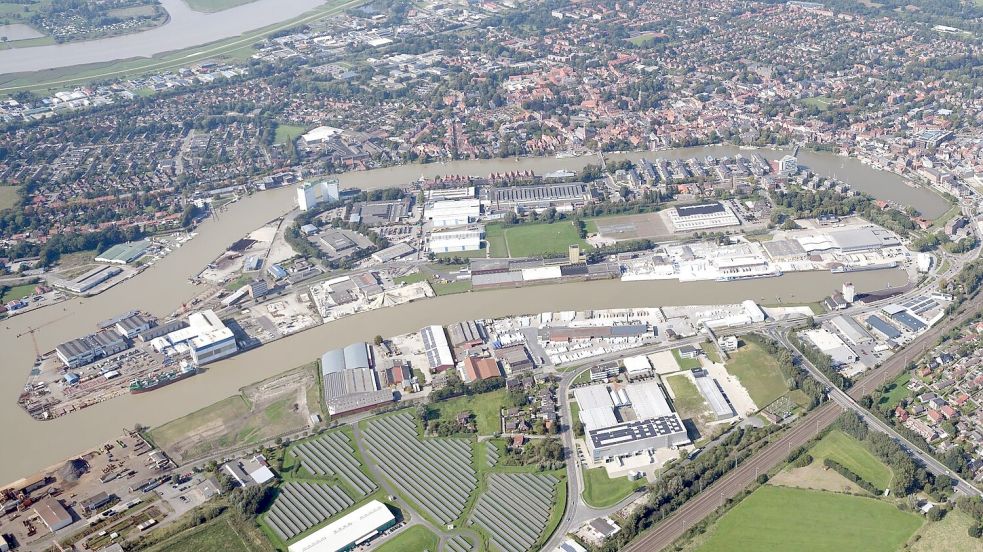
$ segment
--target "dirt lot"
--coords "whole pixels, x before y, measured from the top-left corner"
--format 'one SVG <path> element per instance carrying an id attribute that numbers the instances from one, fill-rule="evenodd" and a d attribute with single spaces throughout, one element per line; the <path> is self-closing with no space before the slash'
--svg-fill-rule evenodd
<path id="1" fill-rule="evenodd" d="M 784 486 L 836 492 L 843 492 L 859 494 L 866 494 L 864 490 L 834 471 L 826 468 L 817 461 L 809 465 L 801 468 L 786 469 L 772 477 L 769 482 L 772 484 Z"/>
<path id="2" fill-rule="evenodd" d="M 320 405 L 314 399 L 320 395 L 308 392 L 318 384 L 313 363 L 243 389 L 240 395 L 230 397 L 198 411 L 151 430 L 150 436 L 157 446 L 165 450 L 170 457 L 180 464 L 187 463 L 241 447 L 259 443 L 277 436 L 303 430 L 310 425 L 310 413 L 321 413 Z"/>

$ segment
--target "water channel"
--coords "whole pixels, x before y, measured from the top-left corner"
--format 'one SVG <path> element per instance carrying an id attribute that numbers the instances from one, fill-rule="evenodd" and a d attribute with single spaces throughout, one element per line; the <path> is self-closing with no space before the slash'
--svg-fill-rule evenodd
<path id="1" fill-rule="evenodd" d="M 327 349 L 380 335 L 388 336 L 415 331 L 428 324 L 523 313 L 613 307 L 727 303 L 750 299 L 764 303 L 815 301 L 824 297 L 846 280 L 852 280 L 860 293 L 905 285 L 907 275 L 899 269 L 845 274 L 818 272 L 788 274 L 779 278 L 724 283 L 659 281 L 633 282 L 610 281 L 551 285 L 477 292 L 433 299 L 362 314 L 312 329 L 209 366 L 208 371 L 191 379 L 147 394 L 121 397 L 51 421 L 41 422 L 33 420 L 15 404 L 34 356 L 30 335 L 15 336 L 35 327 L 39 348 L 46 352 L 59 343 L 93 331 L 99 321 L 136 307 L 163 317 L 201 291 L 186 280 L 243 235 L 295 207 L 294 189 L 284 188 L 247 196 L 199 227 L 199 235 L 143 273 L 95 297 L 69 301 L 0 322 L 0 351 L 4 352 L 0 368 L 0 418 L 6 422 L 0 428 L 0 440 L 18 452 L 6 455 L 0 465 L 0 481 L 10 481 L 110 439 L 137 423 L 154 426 L 236 393 L 238 388 L 312 360 Z M 404 184 L 420 177 L 441 174 L 486 174 L 494 171 L 531 169 L 540 172 L 565 168 L 575 169 L 597 158 L 533 158 L 516 161 L 468 161 L 421 166 L 415 165 L 341 175 L 342 185 L 372 189 Z M 875 195 L 889 199 L 919 192 L 898 181 L 893 184 L 881 183 Z M 857 162 L 857 178 L 872 184 L 874 170 Z M 835 170 L 846 160 L 831 155 L 818 157 Z M 701 151 L 659 152 L 659 155 L 695 155 Z M 712 149 L 714 155 L 726 155 L 721 148 Z"/>
<path id="2" fill-rule="evenodd" d="M 214 13 L 195 12 L 182 0 L 159 0 L 170 16 L 164 25 L 141 32 L 87 41 L 0 50 L 0 74 L 35 71 L 78 65 L 100 63 L 130 58 L 145 57 L 201 45 L 232 37 L 294 18 L 322 5 L 326 0 L 256 0 L 250 3 Z"/>

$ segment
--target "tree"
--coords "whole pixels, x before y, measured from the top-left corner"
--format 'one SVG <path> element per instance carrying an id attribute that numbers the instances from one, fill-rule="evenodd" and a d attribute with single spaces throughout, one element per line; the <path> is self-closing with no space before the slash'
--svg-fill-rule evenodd
<path id="1" fill-rule="evenodd" d="M 374 343 L 376 346 L 380 346 L 383 344 L 384 338 L 380 335 L 376 335 L 374 339 Z"/>

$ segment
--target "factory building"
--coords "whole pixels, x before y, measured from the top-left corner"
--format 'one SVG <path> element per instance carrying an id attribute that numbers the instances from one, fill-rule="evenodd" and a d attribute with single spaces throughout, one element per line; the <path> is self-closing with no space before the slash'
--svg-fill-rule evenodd
<path id="1" fill-rule="evenodd" d="M 852 228 L 812 234 L 797 235 L 794 239 L 800 243 L 804 250 L 810 253 L 826 251 L 836 251 L 846 254 L 878 250 L 883 248 L 896 247 L 900 245 L 898 238 L 890 232 L 878 227 L 869 226 L 865 227 Z"/>
<path id="2" fill-rule="evenodd" d="M 153 321 L 138 313 L 134 313 L 117 321 L 114 327 L 117 332 L 122 336 L 128 339 L 132 339 L 149 329 L 153 326 Z"/>
<path id="3" fill-rule="evenodd" d="M 187 353 L 195 364 L 199 366 L 225 358 L 234 354 L 238 351 L 238 346 L 233 333 L 212 310 L 208 310 L 191 314 L 188 319 L 188 326 L 178 329 L 167 334 L 153 339 L 151 343 L 158 352 L 169 354 L 182 354 Z"/>
<path id="4" fill-rule="evenodd" d="M 480 201 L 477 199 L 463 199 L 459 200 L 450 200 L 436 201 L 426 209 L 426 217 L 433 222 L 433 226 L 438 228 L 443 227 L 467 225 L 477 221 L 480 215 Z"/>
<path id="5" fill-rule="evenodd" d="M 465 383 L 469 383 L 494 377 L 500 377 L 502 373 L 497 361 L 493 358 L 483 357 L 467 357 L 462 364 L 460 370 L 462 379 Z"/>
<path id="6" fill-rule="evenodd" d="M 722 420 L 734 417 L 736 414 L 732 405 L 720 386 L 719 382 L 710 376 L 705 370 L 697 369 L 692 372 L 697 387 L 699 391 L 713 411 L 718 420 Z"/>
<path id="7" fill-rule="evenodd" d="M 77 294 L 85 293 L 100 284 L 114 277 L 122 272 L 121 268 L 113 266 L 101 266 L 87 272 L 73 280 L 51 279 L 54 286 L 62 288 Z"/>
<path id="8" fill-rule="evenodd" d="M 669 217 L 675 232 L 701 230 L 714 228 L 739 225 L 740 221 L 728 207 L 719 202 L 712 202 L 702 204 L 676 207 L 669 210 Z"/>
<path id="9" fill-rule="evenodd" d="M 509 186 L 495 187 L 489 190 L 489 204 L 496 210 L 510 210 L 518 212 L 535 211 L 542 211 L 552 207 L 561 212 L 570 212 L 586 205 L 591 201 L 590 187 L 585 183 L 577 182 L 570 183 L 533 185 L 527 186 Z"/>
<path id="10" fill-rule="evenodd" d="M 55 532 L 72 524 L 72 516 L 60 502 L 59 500 L 53 497 L 49 496 L 35 503 L 34 510 L 51 532 Z"/>
<path id="11" fill-rule="evenodd" d="M 144 240 L 145 241 L 131 242 L 114 245 L 93 259 L 94 261 L 125 265 L 137 260 L 146 253 L 150 245 L 150 241 Z"/>
<path id="12" fill-rule="evenodd" d="M 288 547 L 288 552 L 346 552 L 366 543 L 381 533 L 395 526 L 396 518 L 385 504 L 377 500 L 373 500 L 357 509 Z"/>
<path id="13" fill-rule="evenodd" d="M 436 230 L 431 232 L 429 246 L 432 253 L 448 253 L 455 252 L 476 251 L 481 249 L 482 240 L 484 236 L 484 225 L 471 225 L 463 228 L 455 229 Z"/>
<path id="14" fill-rule="evenodd" d="M 371 409 L 393 400 L 392 390 L 381 389 L 369 347 L 365 342 L 359 342 L 340 349 L 336 349 L 326 352 L 321 358 L 321 370 L 324 395 L 329 414 L 333 416 L 359 412 Z"/>
<path id="15" fill-rule="evenodd" d="M 443 326 L 434 325 L 423 328 L 420 332 L 424 345 L 424 351 L 432 374 L 433 373 L 438 373 L 454 367 L 454 360 Z"/>
<path id="16" fill-rule="evenodd" d="M 300 210 L 307 211 L 322 202 L 334 202 L 339 200 L 340 194 L 337 180 L 332 179 L 319 182 L 305 182 L 297 187 L 297 199 Z"/>
<path id="17" fill-rule="evenodd" d="M 579 416 L 585 427 L 585 440 L 588 450 L 595 461 L 640 454 L 656 449 L 679 446 L 690 442 L 681 419 L 671 408 L 658 382 L 650 380 L 616 387 L 600 384 L 575 389 L 574 393 L 580 409 Z"/>
<path id="18" fill-rule="evenodd" d="M 850 317 L 839 315 L 830 320 L 831 323 L 836 330 L 851 343 L 855 346 L 861 346 L 873 343 L 874 339 L 857 321 Z"/>
<path id="19" fill-rule="evenodd" d="M 110 329 L 60 344 L 55 348 L 56 356 L 69 368 L 75 368 L 86 365 L 98 359 L 110 356 L 126 350 L 129 346 L 126 340 L 114 330 Z"/>
<path id="20" fill-rule="evenodd" d="M 895 340 L 901 337 L 901 334 L 899 330 L 876 315 L 871 315 L 866 318 L 865 322 L 875 331 L 882 335 L 885 339 Z"/>

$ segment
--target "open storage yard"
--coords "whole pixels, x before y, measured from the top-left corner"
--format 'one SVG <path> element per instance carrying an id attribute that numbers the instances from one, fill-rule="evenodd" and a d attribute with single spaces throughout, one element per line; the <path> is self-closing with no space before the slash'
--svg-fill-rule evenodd
<path id="1" fill-rule="evenodd" d="M 309 393 L 311 388 L 316 388 L 316 378 L 312 366 L 306 366 L 245 388 L 241 394 L 227 398 L 203 409 L 153 429 L 149 434 L 154 443 L 179 463 L 185 463 L 238 447 L 260 443 L 279 436 L 307 429 L 311 413 L 322 413 L 315 393 Z"/>
<path id="2" fill-rule="evenodd" d="M 492 543 L 498 548 L 506 552 L 524 552 L 533 548 L 534 544 L 542 538 L 547 526 L 556 495 L 556 485 L 560 481 L 551 475 L 517 474 L 489 474 L 487 488 L 478 499 L 471 516 L 471 523 L 481 527 L 490 534 Z"/>
<path id="3" fill-rule="evenodd" d="M 416 419 L 406 412 L 372 419 L 366 422 L 364 434 L 369 453 L 378 466 L 418 507 L 421 512 L 444 525 L 452 523 L 463 515 L 470 496 L 477 486 L 478 481 L 473 464 L 472 443 L 464 439 L 448 438 L 420 438 Z"/>
<path id="4" fill-rule="evenodd" d="M 924 522 L 918 515 L 901 511 L 888 501 L 824 492 L 764 485 L 722 517 L 710 530 L 709 539 L 698 549 L 703 552 L 717 552 L 759 550 L 795 550 L 800 552 L 862 550 L 869 552 L 895 552 Z"/>

